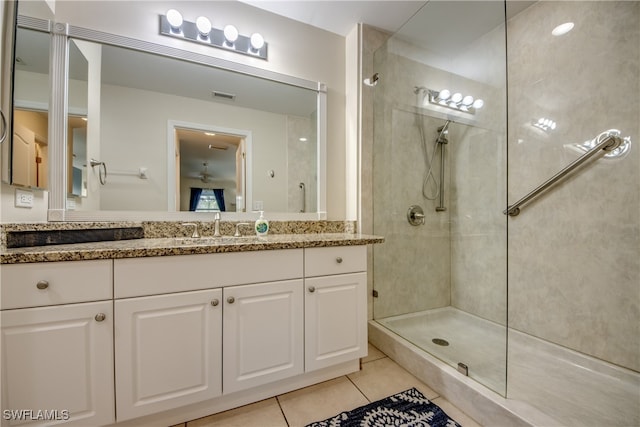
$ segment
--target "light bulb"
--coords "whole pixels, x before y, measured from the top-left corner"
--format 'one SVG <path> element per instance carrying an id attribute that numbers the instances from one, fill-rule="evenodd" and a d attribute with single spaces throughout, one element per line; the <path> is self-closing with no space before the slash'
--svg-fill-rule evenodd
<path id="1" fill-rule="evenodd" d="M 474 101 L 474 99 L 472 96 L 468 95 L 463 98 L 462 103 L 463 105 L 468 106 L 472 105 Z"/>
<path id="2" fill-rule="evenodd" d="M 463 99 L 463 98 L 462 94 L 458 92 L 459 93 L 454 93 L 451 98 L 452 101 L 457 104 L 458 103 Z"/>
<path id="3" fill-rule="evenodd" d="M 239 34 L 238 31 L 235 26 L 231 25 L 226 25 L 228 26 L 225 26 L 223 31 L 225 39 L 230 44 L 234 44 L 237 39 Z"/>
<path id="4" fill-rule="evenodd" d="M 565 34 L 572 30 L 574 26 L 574 22 L 569 22 L 559 25 L 552 30 L 552 35 L 556 36 L 560 36 Z"/>
<path id="5" fill-rule="evenodd" d="M 263 36 L 259 33 L 253 33 L 250 38 L 250 42 L 251 46 L 255 51 L 259 50 L 264 46 L 265 42 Z"/>
<path id="6" fill-rule="evenodd" d="M 179 30 L 183 23 L 183 18 L 181 14 L 175 9 L 171 9 L 166 12 L 166 17 L 169 24 L 174 31 L 179 31 Z"/>
<path id="7" fill-rule="evenodd" d="M 451 95 L 449 90 L 445 89 L 444 89 L 440 91 L 438 95 L 438 98 L 442 100 L 447 100 Z"/>
<path id="8" fill-rule="evenodd" d="M 554 122 L 552 122 L 551 127 L 552 130 L 555 130 L 556 128 L 556 123 Z"/>
<path id="9" fill-rule="evenodd" d="M 196 26 L 200 35 L 204 38 L 208 37 L 209 34 L 212 28 L 212 25 L 210 21 L 207 17 L 201 16 L 196 19 Z"/>
<path id="10" fill-rule="evenodd" d="M 473 104 L 473 106 L 475 109 L 479 109 L 483 107 L 484 105 L 484 101 L 481 99 L 476 99 Z"/>

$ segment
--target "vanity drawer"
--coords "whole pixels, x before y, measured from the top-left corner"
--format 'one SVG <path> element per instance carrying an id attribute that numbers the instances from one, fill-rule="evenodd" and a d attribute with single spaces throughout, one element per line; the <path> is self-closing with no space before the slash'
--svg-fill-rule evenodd
<path id="1" fill-rule="evenodd" d="M 289 250 L 272 250 L 194 255 L 183 255 L 160 257 L 121 259 L 114 260 L 114 290 L 115 298 L 123 298 L 216 288 L 228 286 L 302 278 L 303 274 L 303 249 L 291 249 Z"/>
<path id="2" fill-rule="evenodd" d="M 331 275 L 356 272 L 366 271 L 367 257 L 366 246 L 342 246 L 338 247 L 316 248 L 305 249 L 305 277 L 309 277 Z"/>
<path id="3" fill-rule="evenodd" d="M 112 265 L 112 260 L 91 260 L 87 261 L 70 261 L 3 265 L 0 270 L 1 290 L 1 309 L 7 309 L 43 306 L 112 299 L 113 270 Z"/>

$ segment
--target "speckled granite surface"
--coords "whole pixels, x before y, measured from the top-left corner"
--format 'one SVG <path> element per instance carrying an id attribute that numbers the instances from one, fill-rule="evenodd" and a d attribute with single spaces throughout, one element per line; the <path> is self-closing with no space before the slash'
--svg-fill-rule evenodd
<path id="1" fill-rule="evenodd" d="M 142 228 L 143 236 L 135 236 L 135 238 L 143 237 L 152 239 L 170 237 L 190 237 L 193 228 L 185 226 L 183 221 L 152 221 L 132 222 L 59 222 L 37 223 L 14 223 L 0 224 L 0 248 L 26 246 L 10 244 L 13 237 L 19 239 L 19 234 L 30 234 L 33 241 L 41 241 L 37 244 L 55 244 L 74 243 L 71 239 L 73 235 L 79 236 L 75 243 L 92 241 L 117 240 L 100 238 L 97 236 L 104 236 L 107 229 L 133 229 Z M 354 233 L 356 228 L 355 221 L 270 221 L 269 226 L 269 234 L 343 233 Z M 191 221 L 197 224 L 202 237 L 213 236 L 214 221 Z M 234 234 L 236 224 L 240 221 L 220 221 L 220 231 L 223 235 L 230 236 Z M 248 226 L 240 227 L 241 234 L 248 236 L 253 235 L 253 222 L 249 222 Z M 89 230 L 93 231 L 96 237 L 92 239 L 89 235 Z M 33 235 L 41 233 L 43 236 L 39 238 Z M 81 235 L 82 231 L 87 231 L 87 235 Z"/>
<path id="2" fill-rule="evenodd" d="M 71 244 L 50 246 L 5 249 L 0 252 L 0 263 L 5 264 L 105 259 L 196 254 L 284 249 L 319 247 L 363 245 L 383 242 L 384 238 L 379 236 L 363 235 L 347 233 L 307 233 L 303 234 L 270 234 L 265 237 L 243 237 L 237 238 L 226 236 L 220 238 L 204 237 L 199 239 L 183 238 L 151 238 L 105 242 Z"/>

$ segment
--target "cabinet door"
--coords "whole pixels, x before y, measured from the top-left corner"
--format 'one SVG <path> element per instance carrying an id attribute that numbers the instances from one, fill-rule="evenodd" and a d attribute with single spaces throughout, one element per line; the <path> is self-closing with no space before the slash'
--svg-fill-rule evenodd
<path id="1" fill-rule="evenodd" d="M 1 312 L 2 337 L 2 410 L 16 411 L 9 417 L 3 411 L 2 426 L 24 424 L 16 419 L 20 414 L 27 419 L 36 419 L 40 416 L 40 420 L 28 425 L 51 425 L 53 420 L 69 419 L 69 425 L 101 425 L 114 423 L 113 342 L 113 330 L 112 301 L 5 311 Z"/>
<path id="2" fill-rule="evenodd" d="M 285 281 L 224 288 L 224 331 L 223 356 L 224 366 L 223 389 L 226 394 L 286 378 L 303 372 L 303 303 L 302 280 Z"/>
<path id="3" fill-rule="evenodd" d="M 307 372 L 366 356 L 367 352 L 366 286 L 366 273 L 348 274 L 305 279 L 305 368 Z"/>
<path id="4" fill-rule="evenodd" d="M 117 420 L 121 421 L 213 398 L 221 394 L 221 344 L 222 318 L 221 289 L 207 290 L 137 298 L 115 301 L 115 352 Z"/>

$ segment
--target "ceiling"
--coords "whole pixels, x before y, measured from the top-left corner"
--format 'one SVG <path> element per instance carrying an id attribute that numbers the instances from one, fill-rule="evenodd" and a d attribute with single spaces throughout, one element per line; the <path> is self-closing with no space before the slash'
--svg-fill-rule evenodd
<path id="1" fill-rule="evenodd" d="M 239 0 L 245 3 L 264 10 L 341 35 L 345 36 L 354 28 L 357 23 L 364 23 L 394 33 L 418 11 L 427 2 L 423 0 L 416 1 L 408 0 L 349 1 L 345 0 L 336 1 L 326 0 L 279 0 L 275 1 L 263 0 Z"/>

